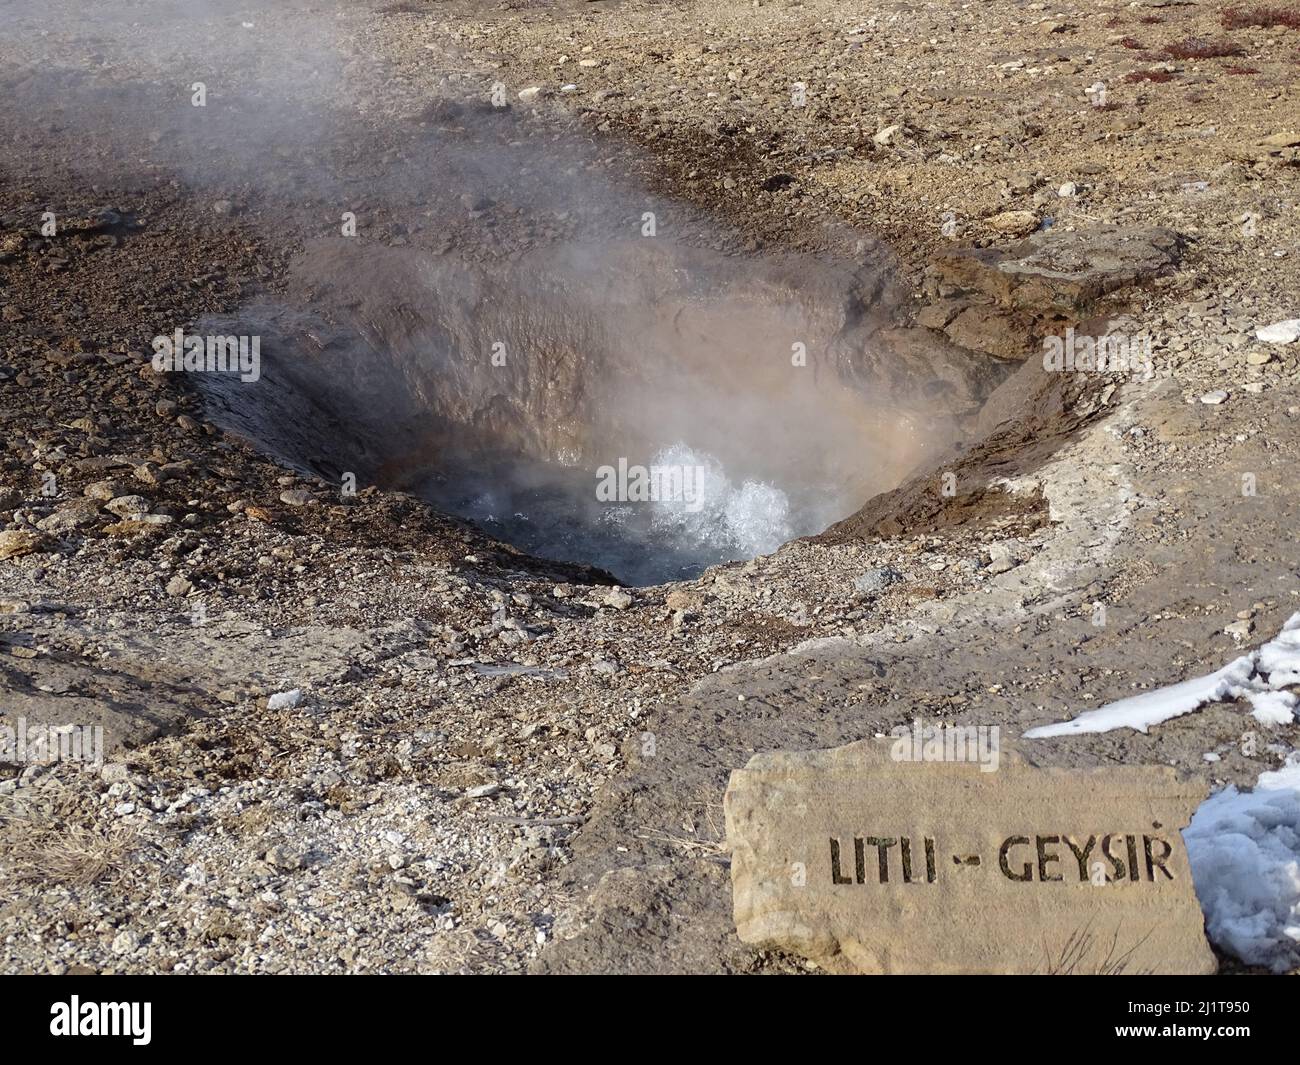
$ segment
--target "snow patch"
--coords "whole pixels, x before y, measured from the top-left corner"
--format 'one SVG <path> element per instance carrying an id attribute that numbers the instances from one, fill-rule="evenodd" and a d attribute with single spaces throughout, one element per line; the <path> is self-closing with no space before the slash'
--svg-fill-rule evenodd
<path id="1" fill-rule="evenodd" d="M 1214 673 L 1128 698 L 1080 714 L 1072 720 L 1030 729 L 1023 736 L 1031 739 L 1081 733 L 1099 733 L 1126 726 L 1144 733 L 1152 726 L 1191 712 L 1208 703 L 1231 698 L 1247 697 L 1252 705 L 1251 713 L 1260 723 L 1268 725 L 1288 724 L 1294 721 L 1297 696 L 1278 689 L 1300 683 L 1300 611 L 1288 619 L 1279 635 L 1259 649 L 1236 659 Z"/>
<path id="2" fill-rule="evenodd" d="M 1203 802 L 1183 832 L 1196 892 L 1205 918 L 1208 938 L 1243 961 L 1281 973 L 1300 967 L 1300 754 L 1292 753 L 1283 769 L 1261 774 L 1253 791 L 1241 793 L 1232 785 Z"/>

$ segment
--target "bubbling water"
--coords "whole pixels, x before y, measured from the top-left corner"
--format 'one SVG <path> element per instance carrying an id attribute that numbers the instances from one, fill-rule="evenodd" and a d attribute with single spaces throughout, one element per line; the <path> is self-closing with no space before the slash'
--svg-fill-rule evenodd
<path id="1" fill-rule="evenodd" d="M 697 497 L 691 500 L 677 499 L 650 501 L 650 522 L 653 529 L 687 543 L 695 543 L 704 551 L 732 557 L 749 557 L 769 553 L 796 534 L 791 522 L 789 497 L 780 488 L 762 481 L 746 480 L 738 486 L 729 479 L 721 463 L 714 457 L 679 443 L 660 450 L 652 459 L 651 468 L 699 471 Z"/>
<path id="2" fill-rule="evenodd" d="M 680 442 L 659 449 L 647 467 L 653 472 L 675 471 L 686 488 L 669 498 L 601 500 L 596 489 L 600 477 L 595 472 L 536 462 L 502 464 L 450 478 L 435 474 L 418 489 L 433 502 L 480 524 L 487 532 L 530 553 L 555 560 L 584 562 L 603 568 L 629 584 L 644 585 L 694 577 L 711 565 L 770 553 L 794 537 L 816 533 L 851 508 L 846 499 L 842 510 L 826 511 L 827 492 L 801 491 L 795 499 L 778 485 L 755 479 L 734 480 L 716 457 Z"/>

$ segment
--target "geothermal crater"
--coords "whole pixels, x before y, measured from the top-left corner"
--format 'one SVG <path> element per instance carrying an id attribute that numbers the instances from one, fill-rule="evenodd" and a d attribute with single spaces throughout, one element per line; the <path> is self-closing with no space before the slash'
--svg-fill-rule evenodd
<path id="1" fill-rule="evenodd" d="M 816 533 L 897 482 L 919 462 L 952 443 L 1000 376 L 999 370 L 920 331 L 894 326 L 889 288 L 881 273 L 849 263 L 789 254 L 740 259 L 655 239 L 539 250 L 497 265 L 345 240 L 314 243 L 305 250 L 286 298 L 203 323 L 204 332 L 260 335 L 263 358 L 260 380 L 248 384 L 231 375 L 206 375 L 203 384 L 211 417 L 295 467 L 333 482 L 407 489 L 534 555 L 600 566 L 627 583 L 647 584 L 693 576 L 709 564 L 770 552 L 793 537 Z"/>

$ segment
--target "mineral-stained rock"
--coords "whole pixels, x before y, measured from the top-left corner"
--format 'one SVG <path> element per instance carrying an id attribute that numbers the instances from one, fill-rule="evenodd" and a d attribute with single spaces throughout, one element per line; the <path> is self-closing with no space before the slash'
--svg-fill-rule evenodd
<path id="1" fill-rule="evenodd" d="M 113 537 L 127 537 L 150 533 L 160 533 L 166 530 L 166 522 L 159 520 L 165 517 L 161 515 L 140 515 L 104 526 L 102 531 L 106 534 Z M 172 519 L 168 518 L 167 523 Z"/>
<path id="2" fill-rule="evenodd" d="M 1084 231 L 1072 232 L 1049 230 L 1006 248 L 961 248 L 941 253 L 932 260 L 941 281 L 965 290 L 982 293 L 1002 306 L 1034 312 L 1054 310 L 1081 313 L 1090 302 L 1111 291 L 1170 272 L 1181 257 L 1181 242 L 1174 232 L 1165 228 L 1103 225 Z"/>
<path id="3" fill-rule="evenodd" d="M 1180 831 L 1206 792 L 1203 784 L 1178 778 L 1169 767 L 1118 767 L 1089 770 L 1036 769 L 1004 750 L 972 730 L 940 739 L 952 749 L 943 761 L 915 735 L 860 742 L 829 751 L 760 753 L 731 777 L 725 800 L 736 928 L 742 942 L 793 950 L 834 971 L 878 973 L 973 972 L 1030 973 L 1206 973 L 1214 969 Z"/>
<path id="4" fill-rule="evenodd" d="M 36 551 L 40 549 L 45 539 L 42 535 L 32 531 L 23 529 L 0 530 L 0 559 L 5 559 L 22 556 Z"/>
<path id="5" fill-rule="evenodd" d="M 989 354 L 1001 359 L 1018 360 L 1026 358 L 1034 348 L 1034 318 L 1021 312 L 1002 313 L 995 308 L 976 304 L 963 309 L 943 330 L 950 340 L 959 346 Z"/>
<path id="6" fill-rule="evenodd" d="M 990 217 L 987 221 L 989 226 L 999 233 L 1010 236 L 1022 236 L 1033 231 L 1039 225 L 1039 219 L 1033 211 L 1007 211 Z"/>

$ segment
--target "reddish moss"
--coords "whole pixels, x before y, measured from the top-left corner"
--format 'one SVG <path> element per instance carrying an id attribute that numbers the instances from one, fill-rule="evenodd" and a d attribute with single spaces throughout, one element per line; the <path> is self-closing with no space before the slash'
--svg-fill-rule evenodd
<path id="1" fill-rule="evenodd" d="M 1164 53 L 1173 58 L 1183 60 L 1203 59 L 1240 56 L 1246 53 L 1242 47 L 1228 40 L 1212 40 L 1204 38 L 1188 38 L 1167 46 Z"/>
<path id="2" fill-rule="evenodd" d="M 1225 68 L 1225 73 L 1231 75 L 1251 75 L 1261 73 L 1258 69 L 1253 67 L 1236 65 L 1231 65 Z"/>
<path id="3" fill-rule="evenodd" d="M 1160 70 L 1149 70 L 1147 71 L 1135 71 L 1125 75 L 1124 81 L 1132 83 L 1149 82 L 1164 83 L 1173 80 L 1174 76 L 1171 72 Z"/>
<path id="4" fill-rule="evenodd" d="M 1221 23 L 1225 29 L 1242 29 L 1256 26 L 1265 27 L 1285 27 L 1293 29 L 1300 29 L 1300 9 L 1280 6 L 1256 6 L 1243 8 L 1231 7 L 1224 10 L 1221 15 Z"/>

